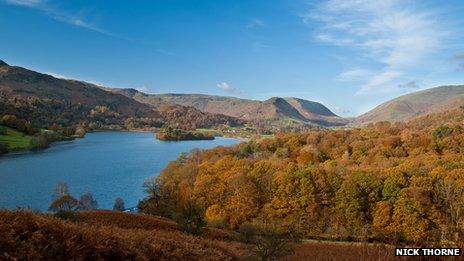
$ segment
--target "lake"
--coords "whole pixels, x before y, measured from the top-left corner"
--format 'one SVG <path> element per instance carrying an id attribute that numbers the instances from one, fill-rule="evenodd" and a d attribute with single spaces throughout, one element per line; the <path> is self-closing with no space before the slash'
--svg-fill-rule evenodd
<path id="1" fill-rule="evenodd" d="M 72 141 L 55 143 L 49 148 L 43 151 L 12 154 L 0 157 L 0 208 L 30 207 L 40 210 L 47 210 L 55 187 L 58 182 L 66 182 L 72 195 L 77 198 L 84 192 L 91 192 L 98 202 L 100 208 L 112 208 L 115 198 L 120 197 L 124 199 L 126 207 L 134 207 L 144 197 L 143 184 L 148 178 L 155 176 L 166 166 L 169 161 L 174 160 L 183 152 L 187 152 L 195 148 L 205 149 L 221 145 L 227 146 L 241 142 L 236 139 L 218 137 L 214 140 L 185 141 L 169 142 L 156 140 L 153 133 L 143 132 L 96 132 L 87 134 L 85 138 Z"/>

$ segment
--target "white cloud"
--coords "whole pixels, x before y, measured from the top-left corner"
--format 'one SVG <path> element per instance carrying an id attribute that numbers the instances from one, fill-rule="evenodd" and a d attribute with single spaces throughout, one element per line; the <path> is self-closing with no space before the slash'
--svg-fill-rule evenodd
<path id="1" fill-rule="evenodd" d="M 360 68 L 356 68 L 352 69 L 344 71 L 338 75 L 337 80 L 346 82 L 355 81 L 361 81 L 365 79 L 370 76 L 371 76 L 372 73 L 368 70 Z"/>
<path id="2" fill-rule="evenodd" d="M 218 83 L 216 86 L 220 89 L 224 91 L 229 92 L 233 91 L 235 89 L 232 86 L 225 82 L 220 82 L 222 83 Z"/>
<path id="3" fill-rule="evenodd" d="M 402 75 L 402 73 L 398 71 L 388 70 L 384 71 L 376 74 L 370 78 L 368 82 L 361 87 L 356 93 L 356 95 L 361 95 L 371 93 L 371 91 L 376 90 L 379 92 L 388 92 L 395 89 L 395 86 L 392 86 L 391 83 Z"/>
<path id="4" fill-rule="evenodd" d="M 44 0 L 5 0 L 3 1 L 9 4 L 16 5 L 18 5 L 32 7 L 38 6 L 39 5 L 45 2 Z"/>
<path id="5" fill-rule="evenodd" d="M 394 89 L 390 87 L 399 85 L 402 76 L 407 76 L 409 71 L 420 65 L 421 61 L 438 50 L 446 34 L 437 20 L 433 12 L 420 10 L 414 1 L 407 0 L 403 1 L 397 0 L 329 0 L 316 5 L 309 13 L 302 17 L 303 21 L 307 23 L 313 22 L 317 24 L 314 34 L 315 40 L 320 42 L 348 48 L 360 56 L 379 65 L 380 69 L 372 70 L 369 74 L 356 68 L 343 72 L 339 76 L 339 80 L 348 80 L 352 77 L 356 78 L 358 76 L 366 77 L 365 83 L 358 92 L 358 94 L 366 94 L 376 92 L 383 92 Z"/>
<path id="6" fill-rule="evenodd" d="M 242 95 L 243 93 L 242 91 L 234 87 L 228 83 L 227 82 L 223 82 L 216 84 L 216 86 L 223 91 L 226 92 L 238 95 Z"/>
<path id="7" fill-rule="evenodd" d="M 106 31 L 87 21 L 82 17 L 78 15 L 71 14 L 57 9 L 51 4 L 46 0 L 0 0 L 0 1 L 10 5 L 14 5 L 21 6 L 38 10 L 57 21 L 63 22 L 69 24 L 80 27 L 100 33 L 104 34 L 109 36 L 118 37 L 118 36 Z"/>

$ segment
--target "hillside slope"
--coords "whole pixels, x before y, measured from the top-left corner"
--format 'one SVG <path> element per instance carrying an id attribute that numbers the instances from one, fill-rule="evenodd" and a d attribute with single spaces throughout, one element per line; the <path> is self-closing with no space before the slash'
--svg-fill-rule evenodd
<path id="1" fill-rule="evenodd" d="M 191 107 L 170 104 L 166 102 L 156 103 L 154 99 L 150 97 L 150 105 L 146 102 L 138 101 L 130 95 L 130 89 L 125 93 L 114 92 L 100 86 L 80 81 L 67 79 L 59 79 L 49 75 L 40 73 L 20 67 L 10 65 L 0 60 L 0 116 L 11 114 L 28 121 L 39 127 L 55 124 L 66 126 L 81 124 L 85 125 L 96 121 L 103 125 L 127 125 L 127 119 L 131 118 L 130 127 L 159 127 L 167 125 L 185 128 L 210 127 L 221 124 L 232 125 L 241 124 L 241 121 L 230 116 L 210 114 Z"/>
<path id="2" fill-rule="evenodd" d="M 249 251 L 247 246 L 236 241 L 232 234 L 214 229 L 206 229 L 201 237 L 196 237 L 181 231 L 174 222 L 156 216 L 129 214 L 110 211 L 99 211 L 76 213 L 75 220 L 65 221 L 51 215 L 17 211 L 13 212 L 1 210 L 0 215 L 0 245 L 2 260 L 103 260 L 236 260 L 241 256 Z"/>
<path id="3" fill-rule="evenodd" d="M 75 80 L 59 79 L 49 75 L 40 73 L 20 67 L 10 66 L 0 60 L 0 92 L 4 93 L 8 96 L 24 99 L 36 98 L 65 101 L 70 103 L 81 104 L 91 107 L 98 106 L 106 106 L 112 110 L 127 116 L 147 115 L 152 111 L 150 107 L 145 104 L 141 103 L 122 95 L 108 92 L 92 84 Z"/>
<path id="4" fill-rule="evenodd" d="M 455 86 L 441 86 L 405 95 L 399 97 L 384 103 L 378 106 L 372 110 L 356 118 L 356 122 L 363 124 L 372 122 L 385 121 L 390 121 L 392 122 L 408 120 L 415 117 L 452 109 L 458 108 L 464 104 L 464 85 L 457 85 Z"/>
<path id="5" fill-rule="evenodd" d="M 331 112 L 328 108 L 319 103 L 296 98 L 287 98 L 273 97 L 267 100 L 263 101 L 244 99 L 233 97 L 218 96 L 199 94 L 158 94 L 154 95 L 146 94 L 131 89 L 121 90 L 112 90 L 116 92 L 131 97 L 140 102 L 152 105 L 156 107 L 166 103 L 193 107 L 204 112 L 221 114 L 242 119 L 247 121 L 266 120 L 284 120 L 289 119 L 309 123 L 317 124 L 325 126 L 344 125 L 348 121 Z"/>

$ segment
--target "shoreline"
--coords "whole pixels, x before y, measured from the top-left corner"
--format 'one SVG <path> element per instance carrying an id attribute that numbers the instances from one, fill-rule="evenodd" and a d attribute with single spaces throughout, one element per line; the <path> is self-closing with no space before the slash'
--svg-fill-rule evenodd
<path id="1" fill-rule="evenodd" d="M 65 143 L 71 143 L 78 139 L 84 139 L 86 135 L 82 136 L 71 137 L 68 139 L 60 140 L 51 142 L 48 147 L 37 149 L 32 149 L 16 150 L 10 151 L 6 153 L 0 154 L 0 160 L 6 156 L 17 156 L 25 154 L 29 154 L 38 153 L 45 151 L 53 146 Z M 137 130 L 135 129 L 131 130 L 123 129 L 119 130 L 113 129 L 101 129 L 97 130 L 87 131 L 86 134 L 96 133 L 111 132 L 116 132 L 139 133 L 151 133 L 155 136 L 157 132 L 150 130 Z M 214 137 L 231 139 L 235 139 L 241 142 L 246 142 L 250 140 L 248 138 L 238 137 L 219 135 L 215 135 Z M 155 140 L 166 142 L 171 142 L 194 141 L 200 141 L 198 140 L 174 140 L 170 141 L 166 140 L 159 140 L 154 137 Z M 212 139 L 211 142 L 216 139 Z"/>

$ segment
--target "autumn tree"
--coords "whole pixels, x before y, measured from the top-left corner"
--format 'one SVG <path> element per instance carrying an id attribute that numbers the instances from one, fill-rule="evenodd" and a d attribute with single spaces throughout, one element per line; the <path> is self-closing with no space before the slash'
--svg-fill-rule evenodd
<path id="1" fill-rule="evenodd" d="M 220 147 L 181 155 L 177 160 L 173 161 L 154 179 L 145 199 L 140 202 L 139 208 L 144 213 L 174 217 L 190 201 L 194 202 L 210 225 L 242 230 L 244 225 L 259 219 L 288 225 L 309 237 L 314 236 L 337 238 L 370 239 L 409 244 L 419 244 L 426 241 L 436 245 L 441 239 L 451 239 L 456 243 L 463 228 L 463 211 L 462 194 L 464 181 L 462 157 L 464 150 L 464 111 L 460 110 L 428 115 L 405 123 L 395 123 L 381 122 L 357 128 L 341 129 L 314 129 L 304 132 L 277 133 L 273 138 L 254 137 L 248 142 L 228 147 Z"/>
<path id="2" fill-rule="evenodd" d="M 79 205 L 79 201 L 70 195 L 66 194 L 52 202 L 49 208 L 49 210 L 56 212 L 68 212 L 75 211 L 78 209 Z"/>
<path id="3" fill-rule="evenodd" d="M 454 241 L 459 241 L 460 239 L 457 235 L 460 231 L 464 230 L 464 180 L 456 178 L 458 175 L 454 177 L 446 177 L 437 181 L 435 185 L 434 191 L 436 192 L 436 196 L 440 206 L 448 218 L 448 223 L 446 227 L 447 231 L 446 232 L 448 238 Z"/>
<path id="4" fill-rule="evenodd" d="M 361 228 L 365 225 L 371 223 L 372 219 L 372 209 L 375 204 L 381 197 L 381 183 L 377 177 L 369 173 L 362 172 L 358 172 L 346 178 L 342 184 L 336 195 L 336 206 L 341 215 L 342 222 L 347 226 L 347 228 L 353 231 Z"/>
<path id="5" fill-rule="evenodd" d="M 394 206 L 392 220 L 392 229 L 399 236 L 399 240 L 404 240 L 407 242 L 413 242 L 417 244 L 427 242 L 436 242 L 439 236 L 438 227 L 441 222 L 436 208 L 433 204 L 431 196 L 431 191 L 423 188 L 411 187 L 413 188 L 406 188 L 401 191 L 397 200 Z"/>

